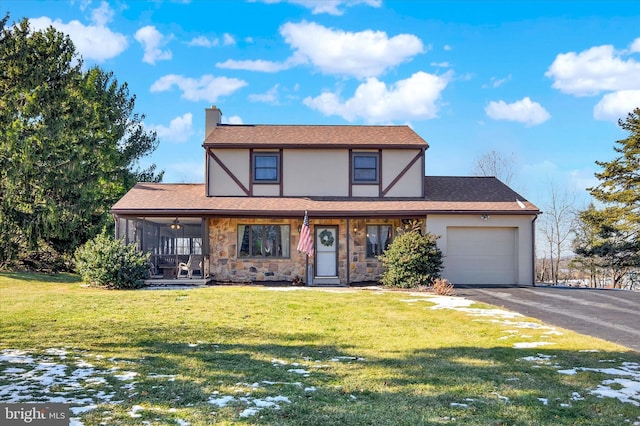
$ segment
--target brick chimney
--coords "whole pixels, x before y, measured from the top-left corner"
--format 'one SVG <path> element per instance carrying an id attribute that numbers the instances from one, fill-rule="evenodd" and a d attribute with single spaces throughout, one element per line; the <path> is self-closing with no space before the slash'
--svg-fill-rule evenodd
<path id="1" fill-rule="evenodd" d="M 211 108 L 205 108 L 205 138 L 221 123 L 222 111 L 212 104 Z"/>

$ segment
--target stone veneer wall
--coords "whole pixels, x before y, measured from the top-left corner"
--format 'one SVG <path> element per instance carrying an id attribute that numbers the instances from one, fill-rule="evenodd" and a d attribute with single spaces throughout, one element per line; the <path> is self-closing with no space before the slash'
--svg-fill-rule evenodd
<path id="1" fill-rule="evenodd" d="M 209 223 L 210 258 L 210 272 L 216 281 L 236 283 L 292 281 L 296 277 L 304 278 L 306 257 L 296 250 L 299 239 L 298 227 L 302 225 L 302 219 L 276 218 L 210 218 Z M 331 225 L 338 225 L 338 270 L 340 283 L 347 284 L 347 231 L 349 235 L 350 267 L 348 279 L 350 283 L 374 281 L 378 281 L 383 270 L 379 260 L 366 257 L 366 224 L 390 224 L 394 231 L 402 223 L 398 220 L 392 220 L 387 223 L 380 221 L 367 221 L 360 219 L 350 219 L 348 230 L 344 219 L 310 219 L 312 236 L 315 223 L 320 226 Z M 290 224 L 290 258 L 237 258 L 237 227 L 241 224 Z M 315 260 L 310 257 L 310 263 Z"/>

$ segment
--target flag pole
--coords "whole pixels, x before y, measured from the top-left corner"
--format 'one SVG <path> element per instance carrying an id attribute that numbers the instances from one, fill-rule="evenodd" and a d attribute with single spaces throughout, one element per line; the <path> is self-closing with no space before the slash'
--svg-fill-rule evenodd
<path id="1" fill-rule="evenodd" d="M 303 223 L 300 229 L 300 234 L 299 241 L 297 249 L 305 253 L 305 269 L 304 273 L 306 286 L 310 286 L 312 280 L 312 276 L 309 272 L 310 265 L 309 264 L 309 257 L 313 255 L 313 240 L 311 236 L 310 226 L 308 218 L 308 212 L 306 209 L 305 212 Z"/>
<path id="2" fill-rule="evenodd" d="M 305 282 L 306 286 L 309 286 L 309 258 L 308 254 L 305 254 Z"/>
<path id="3" fill-rule="evenodd" d="M 309 286 L 309 257 L 308 252 L 305 252 L 305 282 L 306 286 Z M 305 210 L 305 218 L 308 218 L 308 212 L 309 211 Z"/>

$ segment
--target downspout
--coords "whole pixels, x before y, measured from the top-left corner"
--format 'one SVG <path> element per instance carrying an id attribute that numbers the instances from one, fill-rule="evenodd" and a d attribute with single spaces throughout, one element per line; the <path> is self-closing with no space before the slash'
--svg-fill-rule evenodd
<path id="1" fill-rule="evenodd" d="M 532 286 L 535 287 L 536 285 L 536 255 L 535 234 L 536 236 L 535 229 L 535 223 L 538 217 L 538 214 L 536 214 L 533 219 L 531 223 L 531 227 L 532 249 Z"/>

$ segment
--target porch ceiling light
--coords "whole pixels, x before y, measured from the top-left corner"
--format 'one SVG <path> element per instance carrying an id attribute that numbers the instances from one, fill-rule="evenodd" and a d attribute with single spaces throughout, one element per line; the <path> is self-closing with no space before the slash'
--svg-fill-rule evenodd
<path id="1" fill-rule="evenodd" d="M 181 229 L 181 225 L 177 219 L 170 225 L 171 230 L 172 229 Z"/>

